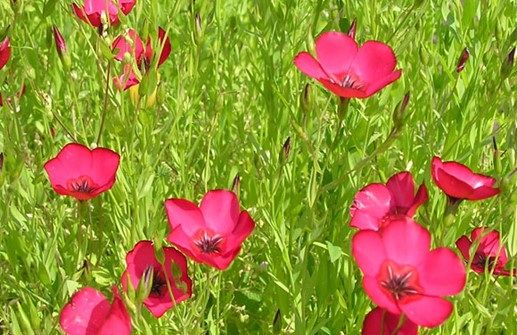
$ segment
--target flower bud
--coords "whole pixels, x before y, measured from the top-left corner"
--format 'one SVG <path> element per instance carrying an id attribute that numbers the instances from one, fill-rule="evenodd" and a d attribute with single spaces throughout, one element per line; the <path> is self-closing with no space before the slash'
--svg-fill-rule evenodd
<path id="1" fill-rule="evenodd" d="M 310 89 L 310 85 L 307 83 L 305 86 L 303 91 L 300 97 L 300 106 L 304 114 L 304 115 L 308 113 L 309 112 L 311 108 Z"/>
<path id="2" fill-rule="evenodd" d="M 231 190 L 233 193 L 238 194 L 240 182 L 240 176 L 238 172 L 234 178 L 232 185 Z"/>
<path id="3" fill-rule="evenodd" d="M 509 77 L 511 73 L 513 66 L 516 48 L 514 46 L 513 49 L 509 52 L 507 57 L 506 58 L 503 62 L 501 68 L 501 75 L 503 79 L 505 79 Z"/>
<path id="4" fill-rule="evenodd" d="M 152 289 L 153 282 L 154 276 L 154 269 L 152 265 L 149 265 L 145 270 L 139 282 L 138 287 L 136 293 L 136 301 L 139 302 L 143 302 L 149 295 Z"/>
<path id="5" fill-rule="evenodd" d="M 71 60 L 69 55 L 67 51 L 66 43 L 59 30 L 56 25 L 53 25 L 54 41 L 55 39 L 56 48 L 57 52 L 62 63 L 65 68 L 69 69 L 71 65 Z"/>
<path id="6" fill-rule="evenodd" d="M 355 40 L 356 34 L 356 19 L 355 17 L 351 24 L 347 34 L 348 34 L 348 36 Z"/>
<path id="7" fill-rule="evenodd" d="M 203 32 L 202 21 L 199 12 L 197 12 L 195 18 L 195 24 L 196 38 L 198 42 L 201 40 Z"/>
<path id="8" fill-rule="evenodd" d="M 410 96 L 410 92 L 407 92 L 404 97 L 402 101 L 398 103 L 395 109 L 394 108 L 393 117 L 394 127 L 398 129 L 403 125 L 404 116 L 404 112 L 409 102 Z"/>
<path id="9" fill-rule="evenodd" d="M 457 68 L 457 72 L 460 73 L 465 67 L 465 65 L 469 57 L 469 51 L 468 47 L 465 47 L 458 61 Z"/>
<path id="10" fill-rule="evenodd" d="M 280 155 L 279 159 L 282 164 L 284 164 L 288 161 L 290 150 L 290 137 L 288 137 L 284 143 L 283 145 L 283 149 Z"/>

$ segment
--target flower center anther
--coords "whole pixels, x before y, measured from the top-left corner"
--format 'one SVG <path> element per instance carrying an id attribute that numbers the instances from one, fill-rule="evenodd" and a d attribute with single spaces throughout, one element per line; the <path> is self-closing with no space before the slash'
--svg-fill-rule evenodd
<path id="1" fill-rule="evenodd" d="M 201 238 L 194 242 L 195 245 L 199 248 L 202 253 L 211 254 L 217 254 L 221 253 L 221 247 L 220 245 L 223 240 L 223 237 L 217 235 L 211 236 L 207 235 L 206 230 L 201 237 Z"/>
<path id="2" fill-rule="evenodd" d="M 71 191 L 79 192 L 84 193 L 93 193 L 96 189 L 97 191 L 98 187 L 89 177 L 85 176 L 84 176 L 79 177 L 79 178 L 71 180 L 68 183 L 68 189 Z"/>
<path id="3" fill-rule="evenodd" d="M 473 262 L 473 266 L 478 268 L 482 270 L 483 271 L 485 270 L 485 266 L 487 266 L 488 271 L 491 271 L 496 263 L 496 258 L 494 257 L 488 257 L 485 255 L 480 253 L 476 253 Z"/>
<path id="4" fill-rule="evenodd" d="M 420 291 L 413 285 L 415 280 L 413 271 L 409 270 L 395 269 L 390 265 L 387 265 L 387 277 L 380 282 L 381 286 L 385 288 L 392 296 L 395 300 L 399 300 L 406 296 L 411 295 L 419 294 Z"/>

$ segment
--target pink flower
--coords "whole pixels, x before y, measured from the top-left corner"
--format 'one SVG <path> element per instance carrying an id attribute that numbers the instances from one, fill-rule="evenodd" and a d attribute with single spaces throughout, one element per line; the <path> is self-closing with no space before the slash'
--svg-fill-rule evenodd
<path id="1" fill-rule="evenodd" d="M 363 324 L 362 335 L 418 335 L 418 326 L 406 318 L 400 327 L 398 327 L 400 316 L 401 315 L 393 314 L 381 308 L 377 307 L 368 314 L 365 319 Z M 396 333 L 393 332 L 398 329 Z"/>
<path id="2" fill-rule="evenodd" d="M 129 44 L 124 35 L 118 36 L 114 41 L 111 48 L 119 50 L 115 58 L 117 60 L 123 62 L 126 53 L 134 57 L 137 67 L 145 74 L 150 68 L 153 61 L 156 56 L 153 52 L 151 45 L 151 40 L 148 36 L 145 49 L 144 48 L 142 40 L 132 28 L 128 32 L 128 36 L 133 42 Z M 114 79 L 115 83 L 119 89 L 124 83 L 124 91 L 130 87 L 139 84 L 139 80 L 133 70 L 133 64 L 127 64 L 124 68 L 124 74 Z M 160 27 L 158 33 L 158 38 L 160 42 L 160 46 L 163 45 L 158 61 L 157 66 L 159 68 L 169 56 L 171 52 L 171 43 L 169 37 L 165 38 L 166 32 Z"/>
<path id="3" fill-rule="evenodd" d="M 466 275 L 464 264 L 452 250 L 445 248 L 438 248 L 430 251 L 430 234 L 425 228 L 410 219 L 394 220 L 381 231 L 363 230 L 356 233 L 352 241 L 352 252 L 355 259 L 364 275 L 363 286 L 368 296 L 380 307 L 385 309 L 394 314 L 404 313 L 411 322 L 426 327 L 436 327 L 445 321 L 451 313 L 453 305 L 442 297 L 459 293 L 465 285 Z"/>
<path id="4" fill-rule="evenodd" d="M 310 54 L 306 52 L 299 53 L 294 59 L 294 63 L 300 71 L 322 83 L 325 88 L 343 98 L 367 98 L 399 78 L 401 74 L 401 70 L 394 71 L 396 64 L 396 59 L 392 49 L 385 44 L 377 41 L 367 41 L 360 49 L 352 37 L 339 32 L 328 32 L 320 35 L 316 42 L 316 50 L 317 60 Z"/>
<path id="5" fill-rule="evenodd" d="M 460 73 L 465 67 L 465 66 L 470 54 L 469 51 L 468 47 L 465 47 L 462 52 L 462 53 L 459 58 L 457 65 L 457 72 Z"/>
<path id="6" fill-rule="evenodd" d="M 428 199 L 427 190 L 424 183 L 421 184 L 415 196 L 414 193 L 414 181 L 412 175 L 408 172 L 401 172 L 391 177 L 385 185 L 378 183 L 374 183 L 367 186 L 357 193 L 350 211 L 352 218 L 350 225 L 360 229 L 367 229 L 378 230 L 384 226 L 393 216 L 402 215 L 413 217 L 418 207 Z"/>
<path id="7" fill-rule="evenodd" d="M 137 289 L 140 279 L 145 280 L 144 274 L 152 271 L 153 278 L 149 296 L 145 299 L 143 303 L 156 318 L 161 317 L 166 311 L 170 309 L 178 303 L 190 297 L 192 293 L 192 282 L 187 273 L 187 262 L 185 256 L 171 247 L 163 247 L 164 261 L 163 265 L 157 260 L 154 247 L 151 241 L 140 241 L 135 245 L 134 249 L 127 254 L 126 259 L 127 268 L 122 277 L 122 284 L 125 291 L 127 291 L 127 283 L 128 277 L 133 288 Z M 173 271 L 175 267 L 182 275 Z"/>
<path id="8" fill-rule="evenodd" d="M 2 69 L 10 58 L 11 51 L 10 46 L 10 40 L 11 39 L 7 38 L 1 43 L 0 48 L 0 69 Z"/>
<path id="9" fill-rule="evenodd" d="M 126 16 L 131 11 L 137 0 L 117 0 L 118 6 L 112 0 L 85 0 L 84 4 L 81 8 L 74 3 L 73 6 L 75 13 L 81 20 L 95 27 L 99 27 L 102 25 L 101 18 L 103 12 L 109 20 L 109 25 L 115 25 L 119 23 L 118 10 L 119 8 Z"/>
<path id="10" fill-rule="evenodd" d="M 457 240 L 456 244 L 462 255 L 467 262 L 470 260 L 470 249 L 473 243 L 479 243 L 472 260 L 471 269 L 477 273 L 484 273 L 486 270 L 491 271 L 496 275 L 502 275 L 507 276 L 511 275 L 511 271 L 503 269 L 508 261 L 506 251 L 500 240 L 499 232 L 495 230 L 485 233 L 486 229 L 484 228 L 476 228 L 471 233 L 471 238 L 470 240 L 464 235 Z"/>
<path id="11" fill-rule="evenodd" d="M 500 192 L 498 188 L 493 187 L 496 182 L 494 178 L 474 173 L 467 167 L 459 163 L 453 161 L 447 162 L 443 162 L 440 158 L 435 156 L 432 161 L 431 172 L 434 183 L 445 193 L 451 198 L 458 200 L 482 200 L 496 195 Z"/>
<path id="12" fill-rule="evenodd" d="M 69 335 L 107 335 L 114 334 L 123 335 L 130 334 L 132 329 L 131 320 L 123 301 L 116 287 L 113 285 L 112 290 L 114 297 L 113 301 L 111 305 L 102 293 L 92 288 L 87 287 L 74 294 L 71 300 L 63 309 L 60 316 L 60 325 L 64 332 Z"/>
<path id="13" fill-rule="evenodd" d="M 113 186 L 120 159 L 118 154 L 106 148 L 98 148 L 91 150 L 83 145 L 72 143 L 66 145 L 58 154 L 56 157 L 48 161 L 44 166 L 54 190 L 59 194 L 72 196 L 80 200 L 89 200 L 108 190 Z"/>
<path id="14" fill-rule="evenodd" d="M 199 207 L 195 204 L 185 199 L 172 199 L 166 200 L 165 205 L 171 231 L 167 239 L 196 262 L 204 263 L 221 270 L 226 269 L 241 250 L 241 244 L 250 234 L 253 230 L 255 225 L 247 211 L 241 211 L 237 197 L 233 192 L 225 190 L 214 190 L 207 193 L 203 198 Z"/>

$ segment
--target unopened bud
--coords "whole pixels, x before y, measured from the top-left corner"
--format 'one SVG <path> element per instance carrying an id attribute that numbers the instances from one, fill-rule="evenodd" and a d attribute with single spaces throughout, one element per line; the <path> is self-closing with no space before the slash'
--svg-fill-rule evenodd
<path id="1" fill-rule="evenodd" d="M 465 67 L 467 61 L 469 57 L 469 51 L 468 47 L 465 47 L 458 61 L 457 68 L 457 72 L 460 73 Z"/>
<path id="2" fill-rule="evenodd" d="M 407 92 L 404 97 L 402 101 L 398 103 L 393 113 L 393 118 L 394 126 L 395 128 L 399 128 L 403 125 L 404 115 L 405 110 L 409 102 L 410 96 L 410 92 Z"/>
<path id="3" fill-rule="evenodd" d="M 4 154 L 2 153 L 0 153 L 0 173 L 3 169 L 4 157 Z"/>
<path id="4" fill-rule="evenodd" d="M 507 57 L 503 62 L 501 68 L 501 76 L 505 79 L 509 77 L 511 73 L 513 67 L 516 49 L 514 46 L 513 48 L 509 53 Z"/>
<path id="5" fill-rule="evenodd" d="M 197 36 L 198 41 L 201 39 L 203 31 L 202 22 L 201 17 L 199 13 L 196 13 L 195 20 L 196 38 Z"/>
<path id="6" fill-rule="evenodd" d="M 240 176 L 238 172 L 234 178 L 232 185 L 231 190 L 233 193 L 238 194 L 239 190 L 240 182 Z"/>
<path id="7" fill-rule="evenodd" d="M 494 167 L 497 175 L 500 176 L 502 169 L 500 157 L 500 153 L 497 146 L 496 139 L 496 135 L 494 135 L 498 132 L 499 128 L 499 124 L 496 120 L 493 125 L 493 132 L 494 134 L 492 138 L 493 140 L 493 151 Z"/>
<path id="8" fill-rule="evenodd" d="M 311 107 L 310 90 L 310 85 L 307 83 L 305 86 L 303 91 L 300 97 L 300 106 L 304 114 L 306 114 L 310 111 Z"/>
<path id="9" fill-rule="evenodd" d="M 286 164 L 284 163 L 287 162 L 289 157 L 291 143 L 290 145 L 290 137 L 288 137 L 284 143 L 283 145 L 283 149 L 280 155 L 280 160 L 282 164 Z"/>
<path id="10" fill-rule="evenodd" d="M 56 25 L 53 25 L 54 41 L 55 39 L 56 48 L 57 52 L 62 63 L 64 67 L 68 69 L 71 65 L 71 61 L 70 56 L 67 51 L 66 43 L 59 30 Z"/>
<path id="11" fill-rule="evenodd" d="M 348 36 L 355 40 L 356 34 L 356 19 L 355 17 L 351 24 L 347 34 L 348 34 Z"/>
<path id="12" fill-rule="evenodd" d="M 154 276 L 154 267 L 150 264 L 144 271 L 143 275 L 140 279 L 136 292 L 136 301 L 139 302 L 143 302 L 149 295 L 152 289 Z"/>

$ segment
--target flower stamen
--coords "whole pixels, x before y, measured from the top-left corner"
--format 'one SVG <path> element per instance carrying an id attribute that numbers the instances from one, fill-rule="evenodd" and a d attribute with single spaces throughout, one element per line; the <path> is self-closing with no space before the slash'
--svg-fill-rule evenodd
<path id="1" fill-rule="evenodd" d="M 195 245 L 199 248 L 202 253 L 209 254 L 219 254 L 221 253 L 221 249 L 220 244 L 223 240 L 222 236 L 215 235 L 213 236 L 209 236 L 206 231 L 205 231 L 199 240 L 195 241 L 194 244 Z"/>

